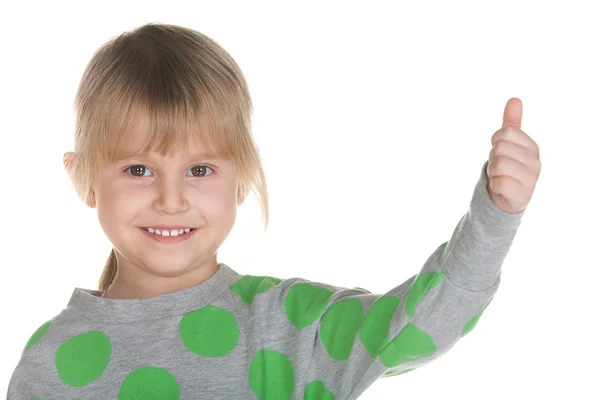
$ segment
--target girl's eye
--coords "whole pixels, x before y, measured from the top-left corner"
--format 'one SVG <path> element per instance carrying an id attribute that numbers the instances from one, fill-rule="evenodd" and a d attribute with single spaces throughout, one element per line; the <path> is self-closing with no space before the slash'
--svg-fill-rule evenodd
<path id="1" fill-rule="evenodd" d="M 208 175 L 211 172 L 207 172 L 208 170 L 212 171 L 213 170 L 209 167 L 205 165 L 199 165 L 192 168 L 191 169 L 191 170 L 194 175 L 194 176 L 201 177 Z"/>
<path id="2" fill-rule="evenodd" d="M 145 177 L 144 172 L 149 171 L 149 169 L 142 165 L 135 165 L 125 169 L 125 173 L 126 172 L 133 176 L 140 177 Z M 199 165 L 190 169 L 192 172 L 193 176 L 198 177 L 202 177 L 207 175 L 214 171 L 209 167 L 205 165 Z"/>
<path id="3" fill-rule="evenodd" d="M 141 165 L 134 165 L 136 166 L 132 166 L 125 169 L 125 172 L 127 172 L 131 175 L 138 177 L 144 176 L 144 172 L 148 169 L 147 168 Z M 128 172 L 131 170 L 133 172 Z"/>

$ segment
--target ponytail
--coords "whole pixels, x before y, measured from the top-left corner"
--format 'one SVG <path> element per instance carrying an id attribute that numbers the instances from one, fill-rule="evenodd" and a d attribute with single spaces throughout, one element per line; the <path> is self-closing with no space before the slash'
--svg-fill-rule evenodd
<path id="1" fill-rule="evenodd" d="M 99 290 L 105 291 L 110 285 L 114 279 L 117 271 L 117 261 L 116 254 L 114 248 L 113 248 L 107 260 L 103 271 L 99 281 Z"/>

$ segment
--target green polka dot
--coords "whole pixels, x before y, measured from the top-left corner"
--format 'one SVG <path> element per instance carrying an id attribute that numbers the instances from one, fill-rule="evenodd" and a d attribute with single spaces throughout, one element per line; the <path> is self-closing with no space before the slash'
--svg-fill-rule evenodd
<path id="1" fill-rule="evenodd" d="M 254 297 L 258 294 L 265 292 L 272 287 L 280 283 L 282 279 L 266 276 L 252 276 L 248 275 L 241 278 L 231 287 L 232 291 L 238 295 L 245 303 L 250 304 L 253 302 Z"/>
<path id="2" fill-rule="evenodd" d="M 463 329 L 461 333 L 461 337 L 466 335 L 467 334 L 475 327 L 483 313 L 490 303 L 488 303 L 481 311 L 468 320 Z"/>
<path id="3" fill-rule="evenodd" d="M 33 346 L 34 346 L 47 331 L 51 325 L 51 321 L 47 321 L 36 330 L 30 338 L 27 343 L 23 351 L 24 351 Z"/>
<path id="4" fill-rule="evenodd" d="M 165 369 L 151 366 L 147 366 L 135 370 L 126 377 L 121 385 L 118 398 L 120 400 L 176 400 L 180 399 L 180 387 L 175 377 Z"/>
<path id="5" fill-rule="evenodd" d="M 359 336 L 363 345 L 373 357 L 377 357 L 379 353 L 389 342 L 389 331 L 392 318 L 400 301 L 398 297 L 383 295 L 376 300 L 369 309 L 360 328 Z"/>
<path id="6" fill-rule="evenodd" d="M 437 286 L 443 278 L 444 274 L 443 272 L 438 273 L 436 272 L 427 272 L 418 276 L 414 283 L 406 300 L 405 309 L 408 316 L 412 317 L 417 306 L 420 300 L 424 297 L 427 292 Z"/>
<path id="7" fill-rule="evenodd" d="M 415 360 L 433 355 L 436 350 L 436 346 L 433 340 L 429 335 L 412 324 L 408 323 L 402 330 L 383 350 L 380 355 L 380 359 L 383 365 L 389 368 L 395 367 L 403 363 Z"/>
<path id="8" fill-rule="evenodd" d="M 320 337 L 323 345 L 332 358 L 338 360 L 345 360 L 349 357 L 355 338 L 363 320 L 363 303 L 358 299 L 354 298 L 350 298 L 335 303 L 329 308 L 323 317 L 320 327 Z"/>
<path id="9" fill-rule="evenodd" d="M 68 385 L 74 387 L 80 387 L 91 383 L 97 379 L 102 375 L 108 364 L 111 357 L 112 347 L 110 340 L 105 333 L 98 331 L 89 331 L 89 332 L 78 335 L 68 340 L 59 347 L 56 353 L 56 367 L 58 374 L 63 382 Z"/>
<path id="10" fill-rule="evenodd" d="M 234 316 L 230 311 L 210 305 L 197 310 L 186 313 L 182 319 L 180 325 L 180 336 L 184 345 L 192 352 L 198 355 L 211 358 L 224 356 L 234 349 L 239 340 L 239 330 L 237 322 Z"/>
<path id="11" fill-rule="evenodd" d="M 295 381 L 294 370 L 290 361 L 282 354 L 276 351 L 272 350 L 263 349 L 254 356 L 250 365 L 249 372 L 249 383 L 252 390 L 256 397 L 260 400 L 289 400 L 293 394 Z"/>
<path id="12" fill-rule="evenodd" d="M 399 371 L 389 371 L 385 373 L 384 372 L 384 377 L 388 377 L 400 375 L 404 374 L 411 371 L 415 370 L 417 368 L 410 368 L 412 369 L 408 369 Z"/>
<path id="13" fill-rule="evenodd" d="M 441 244 L 438 248 L 445 249 L 447 246 L 448 242 L 445 242 Z"/>
<path id="14" fill-rule="evenodd" d="M 330 299 L 333 294 L 331 290 L 321 286 L 314 286 L 308 283 L 298 283 L 291 287 L 285 299 L 284 304 L 285 310 L 289 320 L 296 328 L 301 329 L 311 325 L 325 310 Z"/>
<path id="15" fill-rule="evenodd" d="M 335 400 L 333 393 L 329 390 L 323 382 L 315 380 L 306 385 L 303 398 L 305 400 Z"/>

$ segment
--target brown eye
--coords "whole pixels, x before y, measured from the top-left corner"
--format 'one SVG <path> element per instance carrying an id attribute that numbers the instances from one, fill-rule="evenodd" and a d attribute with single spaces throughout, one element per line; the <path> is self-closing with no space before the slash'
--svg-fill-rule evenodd
<path id="1" fill-rule="evenodd" d="M 204 165 L 198 165 L 200 166 L 196 166 L 191 169 L 194 176 L 198 177 L 202 177 L 207 175 L 211 172 L 208 172 L 208 170 L 212 171 L 213 170 L 209 167 Z"/>
<path id="2" fill-rule="evenodd" d="M 137 177 L 144 176 L 144 172 L 146 172 L 147 168 L 142 165 L 134 165 L 136 166 L 132 166 L 126 169 L 126 171 L 132 171 L 130 174 L 134 176 L 139 176 Z"/>

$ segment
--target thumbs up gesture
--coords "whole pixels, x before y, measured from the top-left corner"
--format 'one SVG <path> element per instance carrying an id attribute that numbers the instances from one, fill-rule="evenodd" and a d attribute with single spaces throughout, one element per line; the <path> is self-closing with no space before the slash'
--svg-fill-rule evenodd
<path id="1" fill-rule="evenodd" d="M 532 196 L 541 171 L 541 163 L 538 145 L 526 134 L 521 130 L 522 106 L 521 100 L 517 98 L 510 98 L 505 107 L 502 128 L 495 132 L 491 138 L 492 146 L 489 156 L 489 163 L 486 171 L 488 183 L 487 188 L 492 201 L 500 209 L 508 213 L 517 213 L 526 209 Z"/>

